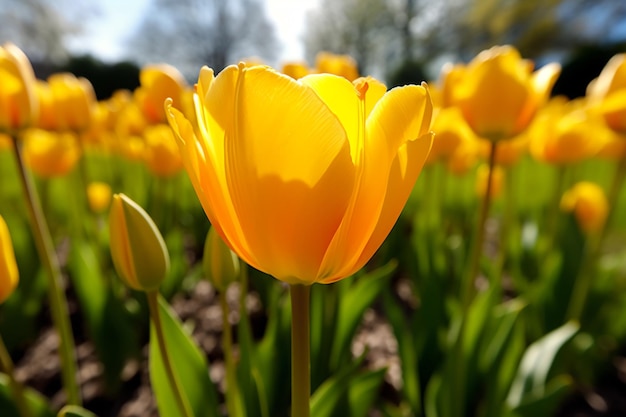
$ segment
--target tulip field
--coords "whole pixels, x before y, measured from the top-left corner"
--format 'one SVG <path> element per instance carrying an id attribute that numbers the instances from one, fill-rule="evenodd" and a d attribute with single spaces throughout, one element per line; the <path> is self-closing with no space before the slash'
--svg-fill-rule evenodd
<path id="1" fill-rule="evenodd" d="M 321 53 L 314 67 L 292 62 L 275 69 L 258 62 L 237 62 L 218 73 L 203 66 L 193 86 L 170 64 L 143 66 L 136 91 L 121 90 L 98 102 L 89 79 L 59 72 L 44 80 L 36 79 L 29 58 L 13 43 L 0 46 L 0 417 L 463 417 L 609 416 L 626 413 L 596 389 L 607 378 L 625 372 L 626 320 L 626 54 L 615 55 L 588 86 L 584 98 L 570 99 L 550 93 L 562 70 L 557 62 L 537 67 L 511 46 L 493 46 L 467 62 L 445 65 L 437 79 L 388 89 L 382 81 L 360 75 L 351 57 Z"/>

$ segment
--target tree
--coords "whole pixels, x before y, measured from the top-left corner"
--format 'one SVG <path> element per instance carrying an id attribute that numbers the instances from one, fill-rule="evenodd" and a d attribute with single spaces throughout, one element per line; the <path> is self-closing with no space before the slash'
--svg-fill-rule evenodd
<path id="1" fill-rule="evenodd" d="M 191 78 L 195 77 L 201 65 L 208 65 L 217 72 L 226 66 L 242 59 L 256 56 L 268 60 L 274 59 L 278 43 L 273 27 L 266 16 L 263 3 L 257 0 L 156 0 L 129 43 L 134 59 L 139 59 L 142 63 L 153 62 L 166 62 L 175 66 L 183 73 Z"/>
<path id="2" fill-rule="evenodd" d="M 514 44 L 525 57 L 536 58 L 547 53 L 569 51 L 586 44 L 607 42 L 610 37 L 610 28 L 617 28 L 626 17 L 626 3 L 622 0 L 448 0 L 441 2 L 445 10 L 437 26 L 427 33 L 425 39 L 427 44 L 436 39 L 445 40 L 447 46 L 446 50 L 468 60 L 479 51 L 498 44 Z M 443 46 L 439 41 L 438 48 Z"/>
<path id="3" fill-rule="evenodd" d="M 398 18 L 402 11 L 402 2 L 381 0 L 322 0 L 320 6 L 307 17 L 305 32 L 305 46 L 307 58 L 311 63 L 318 52 L 323 51 L 351 55 L 357 62 L 361 73 L 370 73 L 383 72 L 387 69 L 384 63 L 388 62 L 388 56 L 396 54 L 401 45 L 401 30 Z"/>
<path id="4" fill-rule="evenodd" d="M 58 63 L 68 57 L 66 43 L 68 36 L 78 34 L 82 27 L 79 22 L 84 21 L 84 17 L 90 9 L 79 2 L 68 0 L 60 0 L 53 2 L 42 0 L 1 0 L 0 15 L 0 43 L 11 41 L 19 46 L 33 61 Z"/>

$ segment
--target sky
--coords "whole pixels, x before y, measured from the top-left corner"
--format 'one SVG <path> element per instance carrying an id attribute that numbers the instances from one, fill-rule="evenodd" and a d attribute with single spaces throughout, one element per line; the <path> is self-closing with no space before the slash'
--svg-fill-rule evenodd
<path id="1" fill-rule="evenodd" d="M 81 36 L 71 41 L 69 46 L 73 53 L 90 53 L 105 61 L 114 62 L 125 58 L 124 43 L 140 21 L 143 14 L 147 11 L 151 0 L 98 0 L 99 16 L 89 22 Z M 315 8 L 320 0 L 264 0 L 268 17 L 274 25 L 279 39 L 282 45 L 282 52 L 278 59 L 279 62 L 304 59 L 304 53 L 301 39 L 305 21 L 306 12 Z"/>

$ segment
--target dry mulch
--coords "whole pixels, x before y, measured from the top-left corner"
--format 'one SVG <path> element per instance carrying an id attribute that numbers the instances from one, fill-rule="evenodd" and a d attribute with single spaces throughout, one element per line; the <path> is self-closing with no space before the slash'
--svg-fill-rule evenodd
<path id="1" fill-rule="evenodd" d="M 122 373 L 123 386 L 117 398 L 106 397 L 100 378 L 102 366 L 96 357 L 93 344 L 77 334 L 77 355 L 79 367 L 79 382 L 81 386 L 85 407 L 93 411 L 100 417 L 158 417 L 155 401 L 150 386 L 146 360 L 129 362 Z M 222 332 L 222 314 L 216 293 L 209 283 L 201 280 L 188 295 L 177 295 L 171 303 L 181 320 L 193 322 L 193 336 L 200 347 L 205 352 L 210 363 L 210 375 L 223 395 L 224 366 L 220 339 Z M 613 365 L 592 391 L 576 392 L 564 403 L 555 417 L 611 417 L 626 416 L 626 357 L 618 357 Z M 390 326 L 381 314 L 374 309 L 369 309 L 364 316 L 362 325 L 353 343 L 352 351 L 356 356 L 368 349 L 366 364 L 373 369 L 388 367 L 382 394 L 396 398 L 401 384 L 400 364 L 397 354 L 397 344 Z M 65 396 L 61 388 L 57 350 L 58 338 L 52 328 L 47 327 L 41 333 L 38 339 L 21 355 L 16 364 L 16 376 L 20 381 L 49 397 L 54 410 L 60 408 L 65 403 Z M 229 320 L 234 327 L 239 320 L 237 307 L 240 291 L 236 285 L 231 287 L 227 295 L 231 309 Z M 247 308 L 253 319 L 261 314 L 260 300 L 253 292 L 247 296 Z M 73 322 L 77 323 L 79 311 L 72 307 Z M 147 359 L 147 346 L 143 356 Z M 262 320 L 257 320 L 258 325 L 262 325 Z"/>

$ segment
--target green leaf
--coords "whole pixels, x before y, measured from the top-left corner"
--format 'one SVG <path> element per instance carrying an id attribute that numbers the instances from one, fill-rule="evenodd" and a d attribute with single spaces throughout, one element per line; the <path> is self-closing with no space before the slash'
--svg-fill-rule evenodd
<path id="1" fill-rule="evenodd" d="M 253 377 L 259 397 L 259 404 L 265 404 L 270 416 L 281 415 L 284 409 L 289 407 L 290 397 L 284 394 L 288 391 L 290 377 L 291 363 L 290 359 L 291 335 L 291 323 L 290 318 L 291 312 L 288 294 L 285 287 L 278 280 L 266 278 L 271 283 L 271 288 L 268 294 L 266 307 L 268 318 L 266 329 L 262 339 L 255 347 L 254 353 Z"/>
<path id="2" fill-rule="evenodd" d="M 103 362 L 105 383 L 106 387 L 112 392 L 116 392 L 120 385 L 120 374 L 128 359 L 139 352 L 139 342 L 134 321 L 129 319 L 131 314 L 125 309 L 122 301 L 114 293 L 112 287 L 102 274 L 101 265 L 94 248 L 88 242 L 77 240 L 73 243 L 68 266 L 73 286 L 77 295 L 81 309 L 84 313 L 88 332 L 95 346 L 99 359 Z"/>
<path id="3" fill-rule="evenodd" d="M 359 359 L 345 366 L 343 370 L 328 379 L 317 388 L 311 397 L 310 402 L 311 417 L 331 417 L 336 407 L 347 392 L 349 381 L 357 371 L 364 358 L 363 354 Z"/>
<path id="4" fill-rule="evenodd" d="M 159 295 L 159 312 L 169 355 L 173 368 L 182 391 L 193 411 L 195 417 L 219 417 L 218 404 L 216 389 L 209 376 L 207 360 L 188 333 L 183 328 L 182 324 L 166 302 Z M 151 325 L 149 366 L 151 383 L 156 397 L 158 410 L 161 416 L 176 416 L 180 415 L 165 369 L 161 352 L 156 337 L 154 325 Z"/>
<path id="5" fill-rule="evenodd" d="M 339 299 L 339 306 L 337 318 L 337 326 L 331 356 L 331 370 L 335 370 L 339 369 L 341 364 L 349 353 L 349 346 L 366 309 L 370 306 L 388 282 L 384 278 L 388 277 L 397 267 L 397 261 L 390 261 L 389 263 L 359 278 L 350 286 L 349 291 L 345 292 Z"/>
<path id="6" fill-rule="evenodd" d="M 55 417 L 45 397 L 38 392 L 28 387 L 24 387 L 25 400 L 31 412 L 31 417 Z M 9 386 L 9 377 L 5 374 L 0 374 L 0 408 L 2 417 L 21 417 L 15 404 L 13 399 L 13 395 Z"/>
<path id="7" fill-rule="evenodd" d="M 97 417 L 95 414 L 81 407 L 73 405 L 69 405 L 62 408 L 58 413 L 57 417 Z"/>
<path id="8" fill-rule="evenodd" d="M 509 392 L 506 402 L 511 409 L 515 409 L 528 401 L 529 396 L 536 398 L 540 398 L 548 394 L 548 378 L 553 367 L 557 355 L 563 346 L 574 337 L 579 330 L 579 325 L 573 322 L 569 322 L 549 333 L 529 346 L 525 353 L 519 366 L 517 374 Z"/>
<path id="9" fill-rule="evenodd" d="M 386 315 L 392 327 L 398 343 L 398 351 L 402 373 L 403 382 L 402 387 L 402 392 L 414 413 L 418 413 L 421 407 L 421 396 L 419 374 L 419 369 L 417 364 L 418 358 L 418 354 L 413 335 L 401 308 L 393 297 L 389 290 L 383 293 L 383 299 Z"/>
<path id="10" fill-rule="evenodd" d="M 160 291 L 164 298 L 169 299 L 181 288 L 181 284 L 187 273 L 187 262 L 184 255 L 184 235 L 181 229 L 176 228 L 172 230 L 164 237 L 166 245 L 170 254 L 170 267 L 166 276 L 160 287 Z"/>
<path id="11" fill-rule="evenodd" d="M 337 312 L 339 308 L 340 290 L 339 285 L 313 285 L 311 288 L 310 301 L 311 373 L 311 389 L 314 390 L 325 380 L 331 375 L 330 365 L 330 357 L 337 326 Z"/>
<path id="12" fill-rule="evenodd" d="M 567 375 L 559 375 L 552 379 L 540 395 L 533 395 L 525 397 L 524 401 L 507 415 L 511 417 L 524 417 L 547 416 L 553 415 L 556 409 L 574 385 L 571 377 Z"/>
<path id="13" fill-rule="evenodd" d="M 370 410 L 374 402 L 378 397 L 378 392 L 383 381 L 386 372 L 386 368 L 364 373 L 358 375 L 350 381 L 348 390 L 349 406 L 349 412 L 341 414 L 341 416 L 360 417 L 365 417 Z"/>

